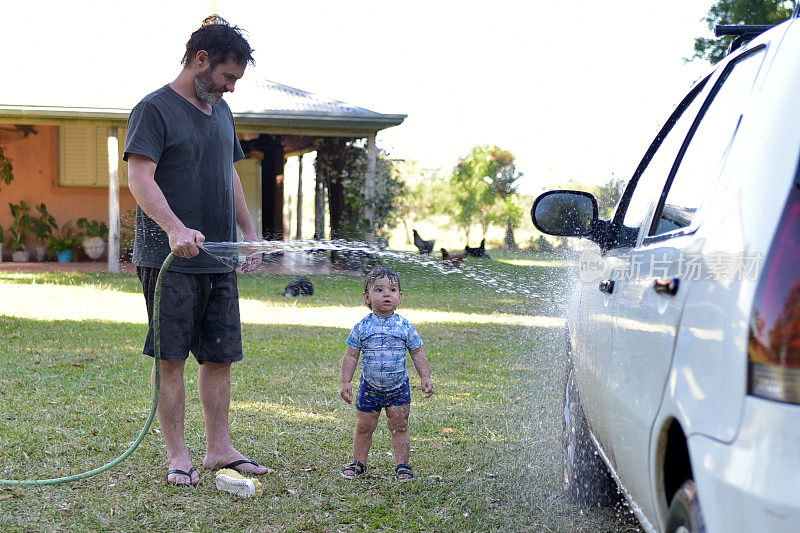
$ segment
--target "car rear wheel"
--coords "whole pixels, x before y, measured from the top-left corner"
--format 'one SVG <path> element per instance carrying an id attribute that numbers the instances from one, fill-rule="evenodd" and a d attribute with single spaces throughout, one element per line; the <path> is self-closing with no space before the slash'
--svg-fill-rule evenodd
<path id="1" fill-rule="evenodd" d="M 684 482 L 673 498 L 669 508 L 669 512 L 666 530 L 667 533 L 705 533 L 706 530 L 694 480 L 689 480 Z"/>
<path id="2" fill-rule="evenodd" d="M 568 499 L 572 502 L 583 505 L 607 506 L 617 502 L 620 498 L 618 489 L 606 465 L 598 453 L 590 436 L 589 429 L 574 380 L 574 371 L 570 358 L 568 365 L 564 390 L 562 438 L 565 487 Z"/>

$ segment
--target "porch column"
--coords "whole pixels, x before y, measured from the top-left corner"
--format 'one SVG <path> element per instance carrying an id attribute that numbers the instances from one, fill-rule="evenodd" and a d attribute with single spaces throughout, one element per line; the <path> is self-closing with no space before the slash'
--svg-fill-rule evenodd
<path id="1" fill-rule="evenodd" d="M 266 137 L 258 149 L 263 151 L 265 155 L 262 165 L 262 223 L 263 239 L 268 240 L 283 240 L 289 228 L 284 227 L 284 178 L 285 156 L 279 137 Z"/>
<path id="2" fill-rule="evenodd" d="M 108 263 L 107 268 L 108 272 L 119 272 L 120 267 L 119 263 L 120 255 L 120 223 L 119 200 L 119 152 L 118 129 L 112 126 L 109 130 L 107 146 L 109 167 L 109 228 L 107 258 Z"/>
<path id="3" fill-rule="evenodd" d="M 298 157 L 298 180 L 297 201 L 296 218 L 297 216 L 296 233 L 296 240 L 302 240 L 302 203 L 303 199 L 302 186 L 303 160 L 303 154 L 301 153 Z"/>
<path id="4" fill-rule="evenodd" d="M 324 225 L 324 198 L 325 176 L 321 165 L 316 163 L 315 188 L 315 221 L 314 240 L 322 240 L 325 238 Z"/>
<path id="5" fill-rule="evenodd" d="M 376 169 L 376 133 L 370 133 L 367 137 L 367 169 L 365 183 L 366 217 L 369 222 L 369 229 L 367 233 L 367 243 L 374 244 L 376 239 L 375 230 L 375 188 L 374 188 Z"/>

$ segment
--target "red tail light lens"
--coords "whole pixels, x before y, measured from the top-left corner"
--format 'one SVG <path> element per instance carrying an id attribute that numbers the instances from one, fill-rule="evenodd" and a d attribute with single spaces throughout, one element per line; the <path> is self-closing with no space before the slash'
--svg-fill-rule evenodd
<path id="1" fill-rule="evenodd" d="M 767 399 L 800 404 L 800 187 L 794 186 L 790 194 L 776 234 L 765 262 L 756 293 L 750 324 L 748 390 L 749 394 Z"/>

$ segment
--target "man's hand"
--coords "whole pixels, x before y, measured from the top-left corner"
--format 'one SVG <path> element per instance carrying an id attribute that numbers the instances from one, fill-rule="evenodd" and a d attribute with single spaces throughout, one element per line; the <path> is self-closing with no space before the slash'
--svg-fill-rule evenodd
<path id="1" fill-rule="evenodd" d="M 247 273 L 255 271 L 260 267 L 263 257 L 263 253 L 259 252 L 248 256 L 247 256 L 241 268 L 241 272 Z M 255 234 L 245 234 L 243 238 L 244 242 L 254 243 L 260 241 Z"/>
<path id="2" fill-rule="evenodd" d="M 255 271 L 258 269 L 262 262 L 262 254 L 258 253 L 246 257 L 244 262 L 241 267 L 241 271 L 244 273 L 247 273 Z"/>
<path id="3" fill-rule="evenodd" d="M 346 403 L 351 404 L 353 399 L 352 386 L 350 382 L 342 382 L 341 387 L 340 394 L 342 398 Z"/>
<path id="4" fill-rule="evenodd" d="M 430 397 L 434 391 L 434 385 L 430 377 L 426 378 L 421 378 L 421 389 L 423 393 L 426 398 Z"/>
<path id="5" fill-rule="evenodd" d="M 204 242 L 205 238 L 201 232 L 185 227 L 168 233 L 170 250 L 178 257 L 185 258 L 191 258 L 199 255 L 199 249 Z"/>

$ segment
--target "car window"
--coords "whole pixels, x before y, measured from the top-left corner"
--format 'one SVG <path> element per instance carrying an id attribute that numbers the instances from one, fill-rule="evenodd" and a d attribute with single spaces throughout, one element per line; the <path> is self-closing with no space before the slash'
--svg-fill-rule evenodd
<path id="1" fill-rule="evenodd" d="M 631 246 L 635 244 L 637 235 L 652 207 L 657 203 L 675 160 L 685 138 L 701 106 L 704 99 L 697 96 L 704 93 L 697 88 L 685 98 L 676 112 L 682 111 L 679 116 L 669 118 L 675 119 L 674 124 L 666 133 L 660 132 L 659 136 L 666 135 L 644 170 L 639 177 L 622 221 L 622 229 L 618 245 L 623 246 Z M 690 102 L 686 102 L 686 98 L 691 98 Z"/>
<path id="2" fill-rule="evenodd" d="M 709 94 L 696 122 L 688 136 L 671 172 L 673 176 L 661 196 L 662 200 L 650 230 L 650 235 L 658 235 L 688 227 L 696 220 L 697 214 L 716 179 L 741 119 L 741 114 L 751 90 L 764 56 L 765 47 L 744 54 L 729 64 Z"/>

